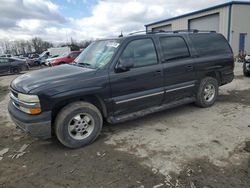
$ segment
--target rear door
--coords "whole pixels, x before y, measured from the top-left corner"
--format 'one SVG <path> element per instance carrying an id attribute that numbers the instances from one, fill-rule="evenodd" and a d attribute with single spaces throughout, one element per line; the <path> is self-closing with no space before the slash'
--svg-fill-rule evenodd
<path id="1" fill-rule="evenodd" d="M 128 71 L 124 72 L 118 72 L 118 73 L 114 70 L 110 70 L 110 82 L 112 93 L 114 115 L 124 114 L 142 110 L 149 107 L 160 105 L 162 102 L 164 94 L 163 81 L 163 75 L 162 64 L 159 63 L 157 54 L 154 42 L 152 38 L 144 38 L 134 39 L 127 41 L 124 48 L 119 56 L 118 60 L 128 61 L 132 61 L 135 66 Z"/>
<path id="2" fill-rule="evenodd" d="M 164 102 L 166 103 L 171 102 L 188 97 L 194 96 L 195 86 L 196 81 L 195 64 L 193 57 L 191 57 L 190 51 L 187 44 L 185 40 L 182 36 L 160 36 L 159 40 L 161 48 L 161 59 L 163 64 L 164 76 L 164 85 L 165 93 Z"/>
<path id="3" fill-rule="evenodd" d="M 11 64 L 8 60 L 7 58 L 0 58 L 0 73 L 9 72 Z"/>

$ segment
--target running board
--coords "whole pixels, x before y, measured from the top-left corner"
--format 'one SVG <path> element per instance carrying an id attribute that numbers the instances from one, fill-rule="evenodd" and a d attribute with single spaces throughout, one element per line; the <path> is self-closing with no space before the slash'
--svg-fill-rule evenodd
<path id="1" fill-rule="evenodd" d="M 136 119 L 147 115 L 150 114 L 164 110 L 172 108 L 186 104 L 190 103 L 195 102 L 195 97 L 189 97 L 191 98 L 180 99 L 182 100 L 172 102 L 170 103 L 164 104 L 160 106 L 156 106 L 139 111 L 123 115 L 117 116 L 110 116 L 107 120 L 108 122 L 113 124 L 118 123 L 124 122 L 130 120 Z"/>

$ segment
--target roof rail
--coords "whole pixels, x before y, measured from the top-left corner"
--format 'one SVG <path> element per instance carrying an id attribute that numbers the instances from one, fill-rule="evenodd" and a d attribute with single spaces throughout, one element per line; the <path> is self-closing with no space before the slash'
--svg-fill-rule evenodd
<path id="1" fill-rule="evenodd" d="M 167 31 L 161 30 L 157 31 L 153 31 L 147 32 L 147 34 L 151 34 L 164 33 L 211 33 L 211 32 L 215 33 L 217 31 L 202 30 L 192 29 L 188 29 L 190 30 L 181 30 Z"/>
<path id="2" fill-rule="evenodd" d="M 142 30 L 129 33 L 128 35 L 132 35 L 140 33 L 151 34 L 166 33 L 216 33 L 216 31 L 204 30 L 192 29 L 188 29 L 186 30 L 180 30 L 168 31 L 162 30 L 154 31 L 150 31 Z"/>
<path id="3" fill-rule="evenodd" d="M 149 31 L 145 34 L 151 34 L 164 33 L 173 33 L 173 31 L 157 30 L 159 31 Z"/>

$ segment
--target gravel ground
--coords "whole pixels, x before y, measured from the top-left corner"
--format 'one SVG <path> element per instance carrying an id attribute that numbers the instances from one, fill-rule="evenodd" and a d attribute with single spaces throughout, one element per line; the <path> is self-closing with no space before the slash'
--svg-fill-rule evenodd
<path id="1" fill-rule="evenodd" d="M 0 76 L 0 187 L 117 187 L 192 187 L 249 187 L 250 183 L 250 116 L 250 78 L 242 77 L 241 64 L 237 64 L 235 72 L 236 77 L 233 82 L 220 88 L 220 95 L 216 103 L 213 107 L 205 109 L 199 108 L 191 104 L 158 113 L 136 120 L 116 125 L 106 125 L 99 139 L 93 144 L 81 149 L 71 150 L 63 147 L 54 139 L 45 141 L 37 140 L 21 133 L 16 130 L 7 113 L 8 93 L 8 86 L 15 75 Z M 1 156 L 1 151 L 6 148 L 5 153 Z"/>

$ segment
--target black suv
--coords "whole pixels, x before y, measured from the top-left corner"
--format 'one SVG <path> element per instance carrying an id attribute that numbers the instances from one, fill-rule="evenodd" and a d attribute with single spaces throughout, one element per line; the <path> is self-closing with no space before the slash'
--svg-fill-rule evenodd
<path id="1" fill-rule="evenodd" d="M 140 117 L 151 113 L 185 104 L 194 102 L 201 107 L 208 107 L 214 104 L 218 93 L 218 87 L 232 81 L 234 77 L 234 60 L 231 48 L 225 38 L 220 34 L 212 32 L 197 32 L 150 33 L 111 39 L 99 40 L 94 42 L 81 53 L 72 64 L 59 66 L 54 68 L 35 71 L 16 78 L 11 84 L 11 100 L 8 107 L 10 115 L 18 127 L 36 137 L 48 138 L 55 134 L 59 141 L 64 145 L 71 148 L 81 147 L 94 141 L 101 132 L 104 120 L 110 123 L 116 123 Z"/>

